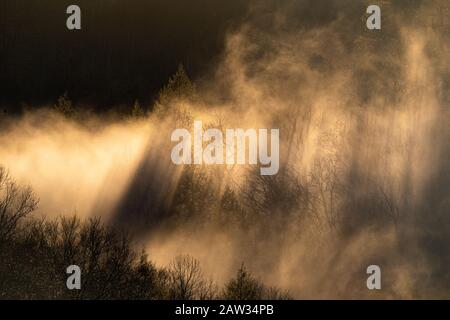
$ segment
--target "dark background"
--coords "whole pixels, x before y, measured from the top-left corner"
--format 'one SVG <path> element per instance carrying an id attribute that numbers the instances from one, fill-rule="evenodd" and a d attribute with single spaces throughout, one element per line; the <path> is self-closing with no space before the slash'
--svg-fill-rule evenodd
<path id="1" fill-rule="evenodd" d="M 81 0 L 72 1 L 52 0 L 0 0 L 0 107 L 5 111 L 11 112 L 19 110 L 25 106 L 30 107 L 53 103 L 66 92 L 75 103 L 88 105 L 98 110 L 104 110 L 114 105 L 131 104 L 137 99 L 143 104 L 151 103 L 162 86 L 166 83 L 169 76 L 175 72 L 179 63 L 183 64 L 191 77 L 197 77 L 209 72 L 219 57 L 224 45 L 224 38 L 227 32 L 239 25 L 245 16 L 250 1 L 242 0 Z M 66 27 L 66 8 L 71 4 L 78 4 L 81 9 L 82 30 L 70 32 Z"/>
<path id="2" fill-rule="evenodd" d="M 382 0 L 384 32 L 380 33 L 368 32 L 365 27 L 366 9 L 369 0 L 131 0 L 0 0 L 0 111 L 13 112 L 55 103 L 59 96 L 66 94 L 78 107 L 87 106 L 98 111 L 107 110 L 117 106 L 131 106 L 136 99 L 145 107 L 151 105 L 160 90 L 181 62 L 193 80 L 207 79 L 219 61 L 225 45 L 225 36 L 248 22 L 262 34 L 268 35 L 274 32 L 274 12 L 281 12 L 288 23 L 284 26 L 295 30 L 320 27 L 341 19 L 340 29 L 335 32 L 350 53 L 355 47 L 355 39 L 361 36 L 376 39 L 379 52 L 392 52 L 393 48 L 401 50 L 397 30 L 391 27 L 390 15 L 410 21 L 414 17 L 407 13 L 422 5 L 424 0 L 406 0 L 400 1 Z M 66 28 L 66 8 L 73 3 L 81 7 L 82 30 L 71 31 Z M 386 85 L 386 80 L 364 71 L 354 70 L 362 85 L 376 81 Z M 368 100 L 367 86 L 357 89 L 363 101 Z M 261 46 L 265 50 L 271 49 Z"/>

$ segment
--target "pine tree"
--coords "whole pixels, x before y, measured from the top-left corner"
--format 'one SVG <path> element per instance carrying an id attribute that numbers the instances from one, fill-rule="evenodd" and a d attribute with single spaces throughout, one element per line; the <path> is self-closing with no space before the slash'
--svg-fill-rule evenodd
<path id="1" fill-rule="evenodd" d="M 138 100 L 136 100 L 131 111 L 131 117 L 136 119 L 144 117 L 145 115 L 144 109 L 141 106 Z"/>
<path id="2" fill-rule="evenodd" d="M 66 91 L 63 95 L 58 98 L 57 104 L 52 107 L 56 110 L 56 111 L 69 118 L 74 116 L 75 114 L 75 110 L 73 106 L 72 102 L 68 96 L 67 92 Z"/>
<path id="3" fill-rule="evenodd" d="M 177 104 L 181 102 L 185 102 L 194 103 L 199 101 L 197 91 L 195 86 L 190 79 L 185 70 L 182 64 L 180 64 L 175 74 L 169 78 L 167 85 L 159 92 L 158 98 L 155 105 L 155 112 L 159 115 L 164 116 L 172 104 Z"/>
<path id="4" fill-rule="evenodd" d="M 228 300 L 257 300 L 261 299 L 263 295 L 264 287 L 261 283 L 250 275 L 246 270 L 243 264 L 238 271 L 236 277 L 232 279 L 226 284 L 224 292 L 224 298 Z"/>

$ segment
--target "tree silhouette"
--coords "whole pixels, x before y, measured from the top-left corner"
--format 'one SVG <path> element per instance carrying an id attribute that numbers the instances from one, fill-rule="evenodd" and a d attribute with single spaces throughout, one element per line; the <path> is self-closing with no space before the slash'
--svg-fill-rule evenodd
<path id="1" fill-rule="evenodd" d="M 0 243 L 11 239 L 18 226 L 19 221 L 27 216 L 37 208 L 38 201 L 30 187 L 21 188 L 11 179 L 8 172 L 2 167 L 0 167 Z"/>

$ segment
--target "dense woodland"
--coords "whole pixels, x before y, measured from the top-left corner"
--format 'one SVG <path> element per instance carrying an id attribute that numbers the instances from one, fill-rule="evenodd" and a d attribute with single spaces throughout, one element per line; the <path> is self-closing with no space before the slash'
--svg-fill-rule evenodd
<path id="1" fill-rule="evenodd" d="M 38 37 L 25 26 L 15 35 L 16 21 L 0 19 L 4 32 L 0 37 L 0 59 L 9 58 L 0 75 L 1 86 L 6 93 L 0 103 L 14 111 L 0 117 L 0 152 L 15 151 L 12 166 L 27 148 L 7 142 L 51 131 L 42 141 L 62 138 L 65 143 L 55 154 L 79 147 L 79 136 L 88 139 L 110 124 L 152 124 L 157 134 L 146 137 L 148 146 L 112 212 L 94 212 L 82 218 L 68 213 L 70 206 L 60 208 L 61 212 L 37 213 L 40 199 L 52 194 L 36 194 L 32 186 L 20 185 L 0 158 L 0 298 L 85 299 L 279 299 L 302 298 L 449 298 L 450 289 L 450 173 L 450 135 L 448 41 L 448 1 L 413 1 L 405 9 L 400 2 L 383 0 L 383 32 L 371 33 L 365 29 L 365 1 L 291 1 L 279 6 L 267 0 L 267 6 L 256 6 L 242 28 L 226 37 L 231 17 L 238 19 L 243 5 L 240 1 L 229 2 L 216 20 L 217 8 L 199 0 L 191 10 L 200 10 L 207 22 L 186 14 L 181 0 L 165 21 L 166 7 L 160 0 L 144 6 L 155 10 L 162 20 L 148 20 L 143 9 L 135 20 L 136 3 L 123 12 L 123 24 L 109 20 L 101 1 L 84 3 L 101 22 L 95 31 L 88 28 L 95 22 L 86 18 L 88 32 L 68 38 L 61 30 L 59 46 L 54 46 L 52 21 L 42 26 Z M 175 128 L 189 128 L 196 116 L 204 116 L 211 127 L 258 125 L 279 128 L 282 135 L 280 172 L 274 176 L 261 176 L 254 167 L 235 168 L 190 166 L 171 168 L 168 133 Z M 158 265 L 145 245 L 152 236 L 190 244 L 200 256 L 216 258 L 212 272 L 205 272 L 199 256 L 174 253 L 168 265 Z M 379 264 L 383 271 L 383 290 L 378 292 L 366 290 L 366 266 Z M 82 268 L 82 290 L 66 290 L 66 267 L 75 264 Z M 34 26 L 40 26 L 39 17 L 21 1 L 0 4 L 30 17 Z M 35 144 L 28 160 L 19 163 L 32 175 L 40 147 Z M 213 280 L 214 273 L 224 265 L 231 269 L 233 276 L 220 283 Z M 151 33 L 149 42 L 145 42 L 149 22 L 167 27 L 160 33 Z M 84 173 L 76 172 L 70 186 L 82 180 Z M 108 14 L 120 15 L 122 8 L 110 6 Z M 202 77 L 212 62 L 214 76 Z M 87 157 L 97 153 L 94 138 Z M 161 51 L 150 42 L 167 44 Z M 74 127 L 84 135 L 69 136 Z M 61 8 L 53 8 L 51 14 L 56 16 Z M 33 50 L 21 50 L 31 42 Z M 112 27 L 114 38 L 105 31 Z M 109 180 L 105 191 L 116 182 Z M 54 70 L 45 67 L 55 62 Z M 77 55 L 87 49 L 90 54 Z"/>
<path id="2" fill-rule="evenodd" d="M 273 287 L 265 286 L 261 280 L 251 275 L 243 263 L 236 271 L 236 276 L 220 286 L 203 274 L 199 261 L 187 254 L 176 256 L 168 266 L 158 268 L 151 260 L 151 254 L 138 247 L 134 241 L 133 228 L 124 227 L 119 223 L 114 224 L 106 223 L 99 218 L 81 219 L 75 215 L 71 217 L 63 216 L 56 219 L 35 218 L 33 214 L 39 203 L 39 196 L 35 194 L 30 186 L 19 186 L 6 168 L 0 167 L 0 299 L 243 299 L 291 299 L 289 292 Z M 212 200 L 207 190 L 207 180 L 188 170 L 178 189 L 179 200 L 173 207 L 177 218 L 197 216 L 193 211 L 203 204 L 191 202 L 202 200 L 204 204 Z M 181 64 L 177 71 L 159 94 L 155 108 L 156 112 L 172 99 L 196 97 L 195 89 Z M 85 116 L 77 110 L 68 96 L 64 95 L 59 98 L 52 107 L 54 111 L 71 121 L 80 121 Z M 67 277 L 66 268 L 74 263 L 82 269 L 82 290 L 69 291 L 66 286 Z M 118 112 L 127 122 L 147 117 L 147 113 L 137 101 L 126 111 Z M 233 194 L 228 191 L 223 197 L 222 206 L 224 211 L 233 209 L 234 201 Z M 203 179 L 204 184 L 198 184 Z"/>
<path id="3" fill-rule="evenodd" d="M 0 168 L 0 189 L 2 196 L 0 203 L 0 299 L 7 299 L 286 299 L 290 298 L 289 294 L 278 289 L 264 286 L 262 282 L 252 276 L 243 265 L 236 271 L 236 276 L 221 287 L 206 278 L 198 261 L 188 255 L 182 255 L 175 257 L 171 264 L 164 268 L 155 266 L 144 251 L 140 252 L 133 248 L 131 235 L 125 231 L 105 225 L 99 218 L 81 220 L 75 216 L 71 217 L 62 217 L 56 220 L 34 219 L 31 214 L 38 204 L 37 198 L 31 189 L 18 186 L 11 178 L 5 169 Z M 66 286 L 67 275 L 66 268 L 74 263 L 82 269 L 82 290 L 69 291 Z"/>

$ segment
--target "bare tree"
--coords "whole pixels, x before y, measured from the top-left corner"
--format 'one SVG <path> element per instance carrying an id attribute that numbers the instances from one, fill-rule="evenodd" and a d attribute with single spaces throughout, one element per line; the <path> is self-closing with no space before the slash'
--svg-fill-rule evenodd
<path id="1" fill-rule="evenodd" d="M 38 201 L 30 187 L 19 187 L 10 177 L 7 170 L 0 166 L 0 242 L 7 241 L 13 236 L 14 232 L 18 226 L 19 221 L 27 216 L 37 208 Z"/>
<path id="2" fill-rule="evenodd" d="M 212 299 L 215 295 L 215 287 L 212 282 L 205 282 L 199 263 L 199 261 L 188 255 L 179 255 L 173 260 L 169 266 L 169 299 L 183 300 L 196 299 Z"/>

